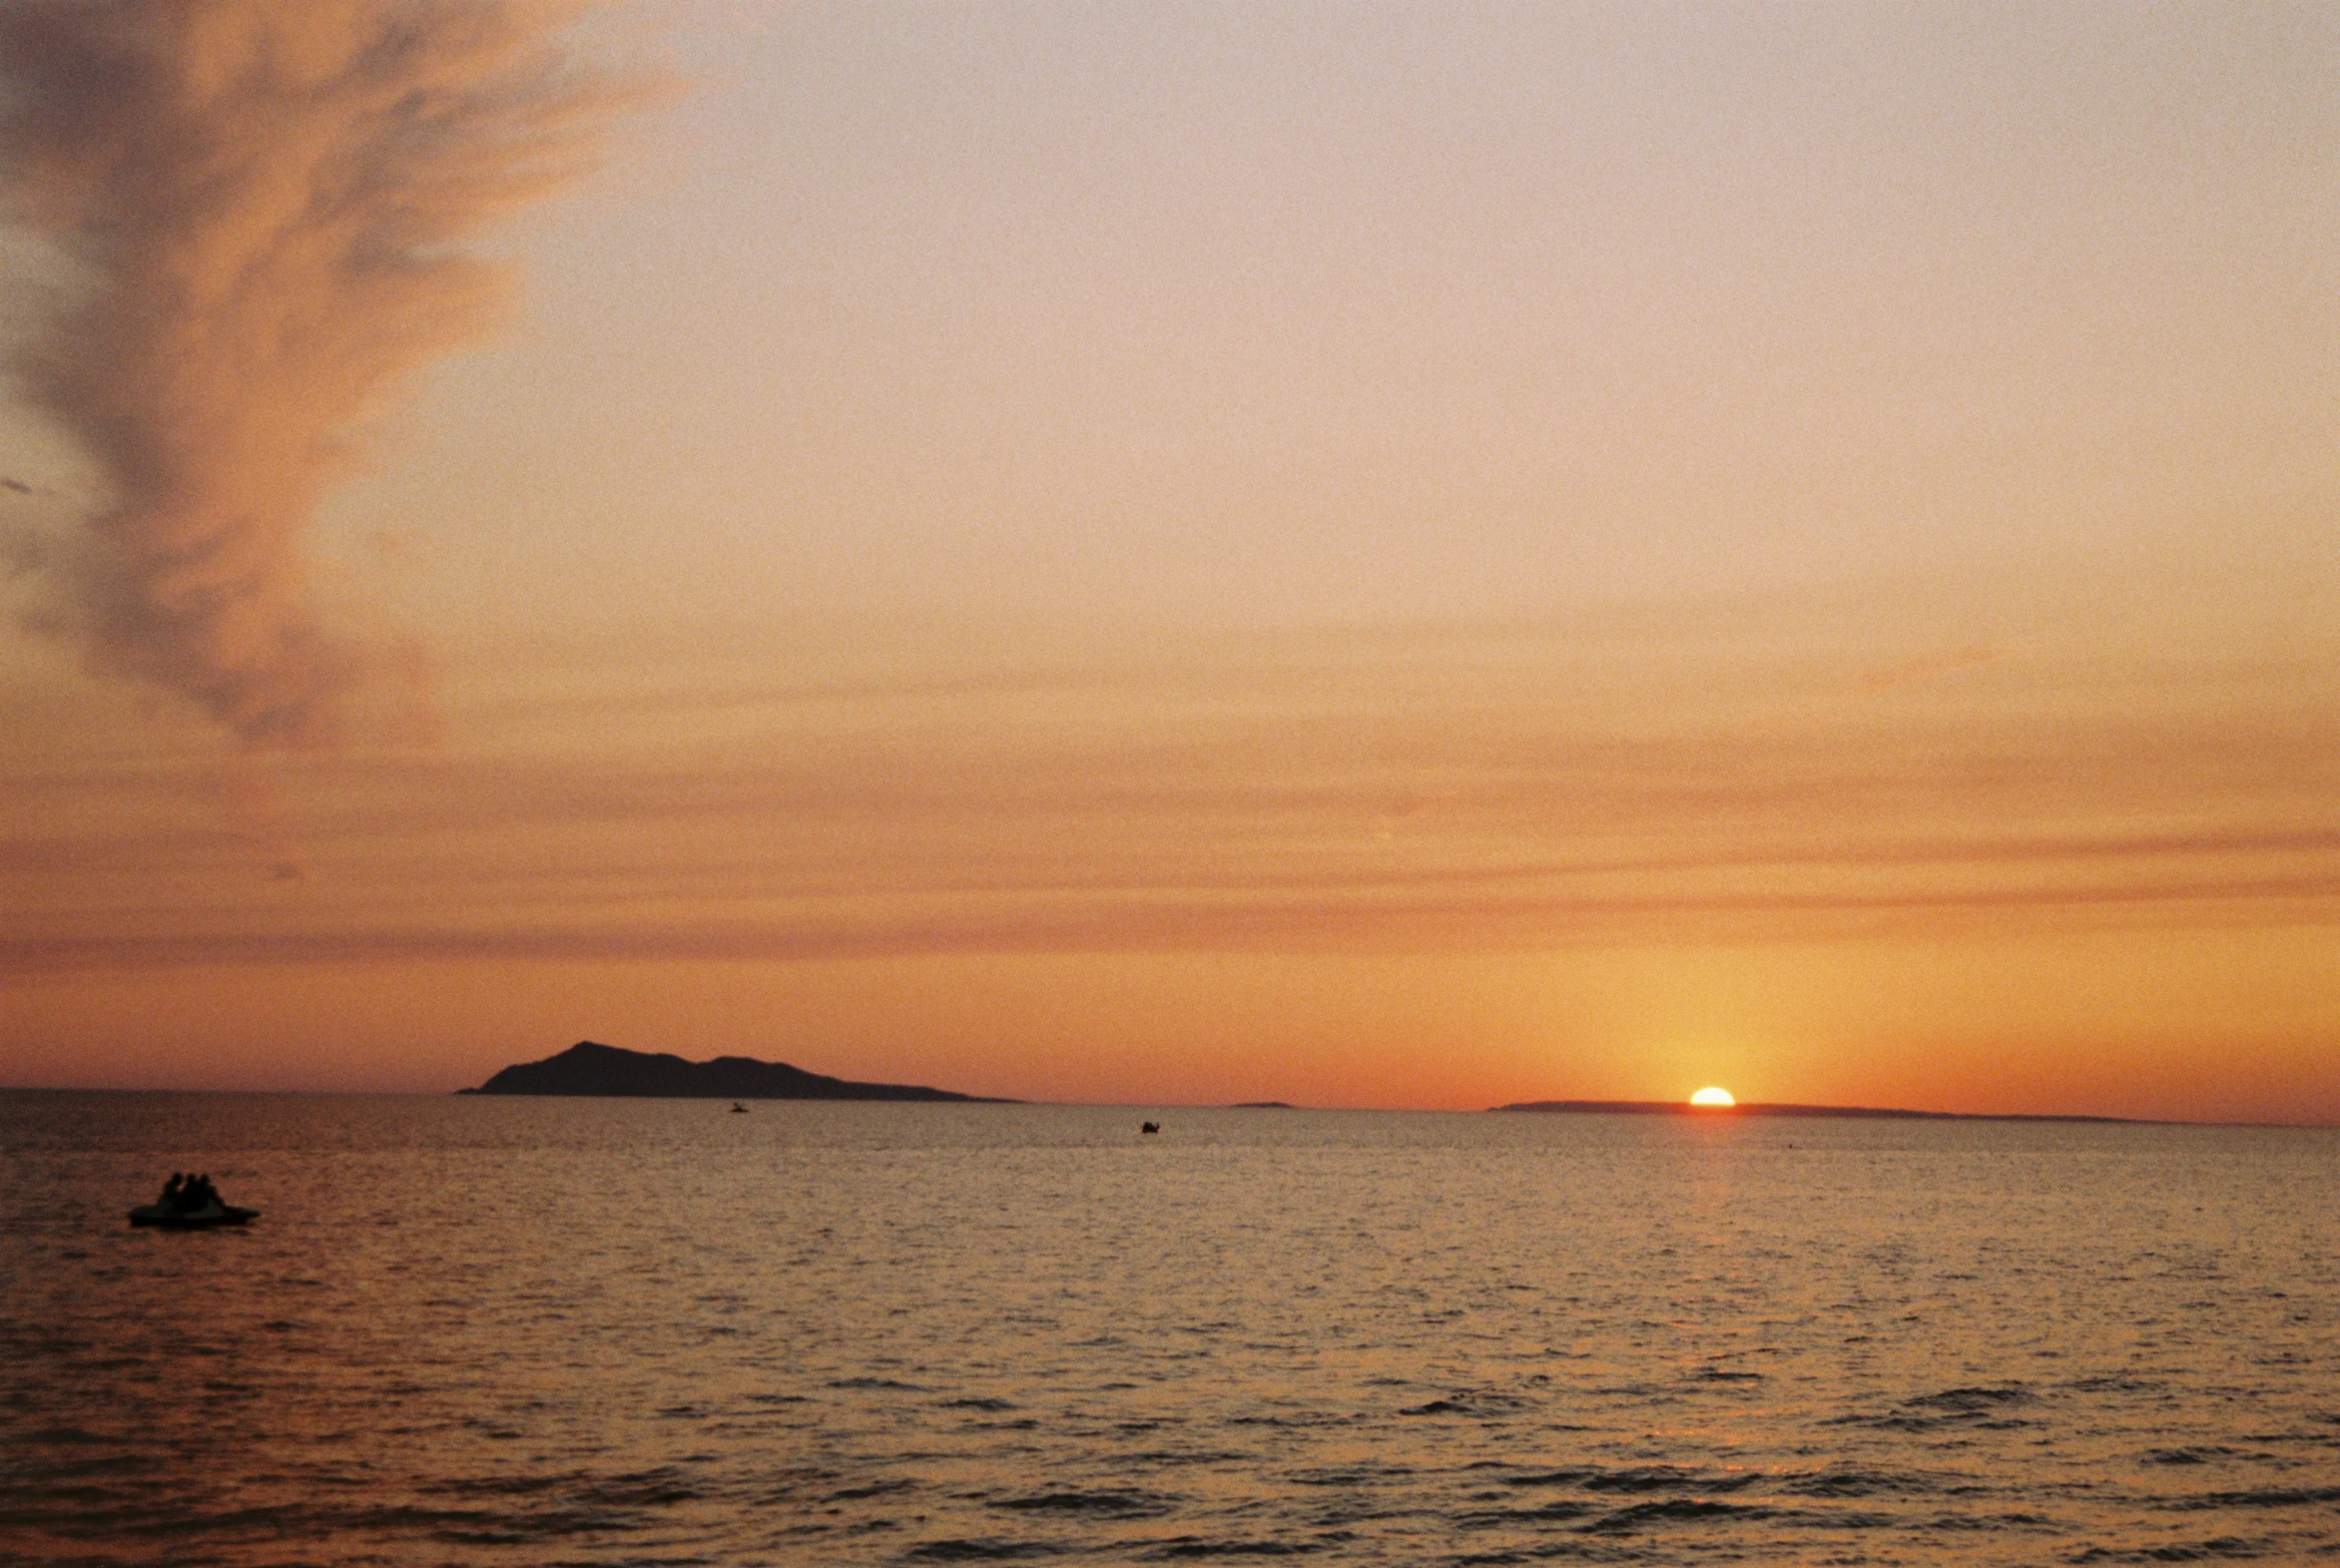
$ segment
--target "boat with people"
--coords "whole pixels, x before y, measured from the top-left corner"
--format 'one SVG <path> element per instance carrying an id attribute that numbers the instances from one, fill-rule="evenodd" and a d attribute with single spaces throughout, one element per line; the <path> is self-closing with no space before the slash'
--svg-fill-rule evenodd
<path id="1" fill-rule="evenodd" d="M 130 1225 L 171 1229 L 192 1230 L 244 1225 L 259 1216 L 259 1211 L 226 1204 L 207 1175 L 173 1173 L 156 1202 L 131 1209 L 128 1216 Z"/>

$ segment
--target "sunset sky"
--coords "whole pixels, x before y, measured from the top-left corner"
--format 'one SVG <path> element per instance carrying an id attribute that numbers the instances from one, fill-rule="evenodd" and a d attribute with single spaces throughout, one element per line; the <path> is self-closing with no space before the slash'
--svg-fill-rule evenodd
<path id="1" fill-rule="evenodd" d="M 15 375 L 1 390 L 0 1085 L 448 1091 L 580 1039 L 1035 1100 L 1462 1108 L 1534 1098 L 1678 1098 L 1713 1083 L 1747 1100 L 2340 1124 L 2340 18 L 2332 5 L 811 5 L 660 0 L 586 17 L 557 38 L 618 83 L 589 106 L 599 170 L 415 225 L 416 254 L 501 261 L 520 284 L 495 333 L 407 299 L 345 331 L 338 294 L 302 297 L 283 227 L 139 211 L 205 174 L 124 182 L 100 221 L 63 214 L 80 175 L 14 145 L 0 286 Z M 140 621 L 201 520 L 278 509 L 295 525 L 249 536 L 270 647 L 349 651 L 258 669 L 214 623 Z M 132 258 L 159 276 L 234 275 L 238 333 L 293 356 L 260 372 L 102 305 Z M 340 59 L 323 30 L 422 14 L 399 0 L 233 0 L 281 62 Z M 205 156 L 269 169 L 351 126 L 282 96 L 251 99 Z M 139 397 L 175 421 L 165 462 L 119 433 Z M 121 352 L 65 377 L 43 359 L 102 337 Z M 15 42 L 19 88 L 51 42 Z"/>

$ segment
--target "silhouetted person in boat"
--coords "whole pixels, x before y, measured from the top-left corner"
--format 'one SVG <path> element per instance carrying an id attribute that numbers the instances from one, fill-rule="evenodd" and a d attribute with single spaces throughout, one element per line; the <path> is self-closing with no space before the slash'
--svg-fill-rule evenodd
<path id="1" fill-rule="evenodd" d="M 190 1213 L 198 1212 L 218 1202 L 218 1195 L 207 1174 L 198 1174 L 188 1178 L 180 1192 L 178 1204 L 179 1211 Z"/>
<path id="2" fill-rule="evenodd" d="M 166 1210 L 174 1210 L 178 1208 L 186 1178 L 183 1173 L 173 1172 L 167 1182 L 158 1201 L 158 1206 Z"/>

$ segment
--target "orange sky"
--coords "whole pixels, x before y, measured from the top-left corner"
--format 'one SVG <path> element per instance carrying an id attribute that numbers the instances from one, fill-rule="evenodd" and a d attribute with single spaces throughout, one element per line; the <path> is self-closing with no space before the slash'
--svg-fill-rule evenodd
<path id="1" fill-rule="evenodd" d="M 2331 452 L 2340 449 L 2340 118 L 2328 98 L 2340 27 L 2324 9 L 1408 8 L 757 9 L 672 3 L 586 46 L 650 52 L 698 87 L 638 128 L 617 173 L 500 241 L 531 281 L 526 322 L 346 432 L 374 455 L 302 520 L 307 605 L 353 643 L 391 648 L 333 744 L 253 751 L 166 687 L 93 675 L 54 571 L 11 578 L 1 765 L 0 1084 L 450 1089 L 581 1039 L 1034 1099 L 1465 1107 L 1529 1098 L 1675 1098 L 1711 1081 L 1749 1099 L 2340 1124 L 2340 538 Z M 0 513 L 15 557 L 83 528 L 117 491 L 73 431 L 24 400 L 0 417 Z M 34 231 L 0 231 L 20 336 L 74 283 Z"/>

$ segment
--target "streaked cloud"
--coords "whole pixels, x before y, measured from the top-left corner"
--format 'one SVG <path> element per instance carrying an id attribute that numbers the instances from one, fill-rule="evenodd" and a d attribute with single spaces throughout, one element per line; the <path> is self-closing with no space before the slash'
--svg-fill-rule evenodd
<path id="1" fill-rule="evenodd" d="M 739 652 L 482 686 L 444 752 L 353 754 L 298 783 L 275 813 L 303 823 L 296 855 L 279 821 L 238 832 L 157 829 L 157 809 L 200 822 L 208 784 L 196 764 L 124 759 L 21 769 L 8 784 L 25 806 L 0 855 L 27 897 L 12 915 L 5 963 L 16 972 L 152 964 L 452 957 L 771 958 L 963 951 L 1400 950 L 1943 936 L 2005 930 L 2331 922 L 2340 911 L 2340 707 L 2319 657 L 2107 667 L 2099 652 L 1988 665 L 1989 700 L 1920 678 L 1896 681 L 1894 704 L 1842 704 L 1847 671 L 1920 668 L 1821 643 L 1751 649 L 1724 623 L 1690 617 L 1662 637 L 1512 627 L 1296 637 L 1059 666 L 788 680 Z M 155 802 L 107 823 L 79 806 L 93 794 Z"/>
<path id="2" fill-rule="evenodd" d="M 1881 693 L 1979 668 L 1996 662 L 2006 656 L 1998 650 L 1977 646 L 1960 649 L 1948 654 L 1917 659 L 1888 668 L 1864 673 L 1856 689 L 1865 694 Z"/>

